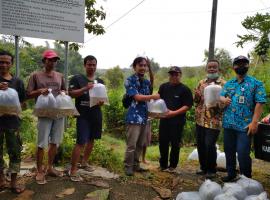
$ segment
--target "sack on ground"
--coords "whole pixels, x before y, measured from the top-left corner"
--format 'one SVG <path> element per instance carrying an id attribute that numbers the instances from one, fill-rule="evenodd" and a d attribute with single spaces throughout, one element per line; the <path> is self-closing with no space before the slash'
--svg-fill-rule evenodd
<path id="1" fill-rule="evenodd" d="M 206 180 L 200 187 L 199 192 L 199 194 L 202 200 L 212 200 L 218 195 L 222 193 L 222 191 L 221 186 L 217 183 L 210 180 Z"/>
<path id="2" fill-rule="evenodd" d="M 249 195 L 257 195 L 261 194 L 264 190 L 262 184 L 255 180 L 250 178 L 248 178 L 243 175 L 241 175 L 241 178 L 236 182 L 240 185 L 246 190 L 248 196 Z"/>
<path id="3" fill-rule="evenodd" d="M 69 116 L 78 116 L 79 114 L 70 96 L 66 95 L 65 92 L 61 92 L 56 98 L 57 116 L 59 118 Z"/>
<path id="4" fill-rule="evenodd" d="M 50 92 L 53 90 L 49 89 L 49 91 L 48 95 L 40 95 L 37 99 L 34 109 L 33 114 L 38 117 L 44 117 L 53 118 L 57 118 L 56 101 L 56 100 L 52 93 Z"/>
<path id="5" fill-rule="evenodd" d="M 193 191 L 191 192 L 182 192 L 177 195 L 176 200 L 201 200 L 200 195 L 199 197 L 199 192 Z"/>
<path id="6" fill-rule="evenodd" d="M 237 198 L 230 194 L 224 193 L 222 194 L 220 194 L 215 197 L 214 200 L 239 200 Z"/>
<path id="7" fill-rule="evenodd" d="M 195 149 L 189 154 L 188 159 L 189 160 L 198 160 L 198 153 L 197 148 Z"/>
<path id="8" fill-rule="evenodd" d="M 21 112 L 21 108 L 19 99 L 18 94 L 16 90 L 11 88 L 9 88 L 5 90 L 0 90 L 0 116 L 3 115 L 7 114 L 8 115 L 19 115 Z"/>
<path id="9" fill-rule="evenodd" d="M 244 188 L 240 185 L 236 183 L 225 183 L 223 187 L 223 192 L 231 195 L 235 197 L 239 200 L 245 200 L 246 196 L 247 198 L 247 193 Z"/>
<path id="10" fill-rule="evenodd" d="M 252 195 L 245 198 L 245 200 L 270 200 L 267 198 L 267 194 L 268 193 L 264 192 L 259 195 Z"/>
<path id="11" fill-rule="evenodd" d="M 104 102 L 104 104 L 109 105 L 109 101 L 106 88 L 105 85 L 99 83 L 95 83 L 92 89 L 89 90 L 90 103 L 90 107 L 92 107 L 96 105 L 100 102 Z"/>

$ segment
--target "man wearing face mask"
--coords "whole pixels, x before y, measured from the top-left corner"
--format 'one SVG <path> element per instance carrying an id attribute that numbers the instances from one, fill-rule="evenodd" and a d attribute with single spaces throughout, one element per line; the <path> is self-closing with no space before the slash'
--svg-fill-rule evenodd
<path id="1" fill-rule="evenodd" d="M 216 160 L 217 156 L 216 149 L 216 142 L 218 138 L 220 132 L 222 119 L 222 107 L 220 103 L 217 103 L 215 107 L 207 108 L 204 99 L 204 89 L 211 84 L 221 85 L 219 86 L 223 87 L 225 83 L 223 79 L 219 77 L 219 66 L 220 64 L 218 60 L 213 59 L 208 61 L 206 67 L 207 77 L 199 82 L 199 83 L 195 90 L 194 100 L 195 104 L 196 133 L 197 148 L 198 152 L 200 165 L 200 169 L 195 173 L 198 175 L 206 175 L 206 178 L 214 178 L 216 174 Z"/>
<path id="2" fill-rule="evenodd" d="M 228 175 L 222 178 L 222 182 L 228 182 L 235 181 L 237 175 L 236 172 L 236 153 L 237 151 L 240 169 L 240 173 L 248 177 L 252 177 L 252 164 L 250 155 L 251 143 L 251 136 L 257 132 L 258 124 L 263 108 L 263 104 L 266 103 L 266 93 L 262 82 L 258 81 L 253 77 L 247 75 L 249 67 L 249 59 L 244 56 L 238 56 L 233 61 L 233 68 L 236 74 L 236 77 L 226 83 L 221 93 L 221 101 L 226 105 L 223 117 L 224 139 L 224 148 L 226 159 L 226 167 Z"/>

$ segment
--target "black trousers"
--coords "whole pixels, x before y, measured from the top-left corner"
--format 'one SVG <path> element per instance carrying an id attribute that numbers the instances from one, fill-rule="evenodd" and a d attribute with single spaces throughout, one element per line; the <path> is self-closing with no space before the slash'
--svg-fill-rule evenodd
<path id="1" fill-rule="evenodd" d="M 216 148 L 216 144 L 220 131 L 220 130 L 215 129 L 211 129 L 200 126 L 196 124 L 196 133 L 197 147 L 199 158 L 200 166 L 201 170 L 202 170 L 207 173 L 216 173 L 216 161 L 217 157 Z"/>
<path id="2" fill-rule="evenodd" d="M 159 163 L 160 161 L 160 167 L 164 169 L 168 167 L 168 156 L 169 158 L 169 167 L 175 168 L 176 168 L 179 161 L 180 144 L 181 142 L 183 128 L 184 124 L 171 124 L 164 122 L 160 121 L 159 130 L 159 144 L 160 158 Z M 171 145 L 170 158 L 169 155 L 169 146 Z"/>

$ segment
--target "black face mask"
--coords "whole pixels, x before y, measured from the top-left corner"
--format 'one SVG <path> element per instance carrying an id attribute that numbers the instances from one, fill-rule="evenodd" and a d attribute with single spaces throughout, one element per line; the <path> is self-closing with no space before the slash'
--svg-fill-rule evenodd
<path id="1" fill-rule="evenodd" d="M 242 76 L 246 74 L 248 70 L 248 67 L 241 66 L 241 67 L 236 68 L 235 70 L 236 74 L 241 75 Z"/>

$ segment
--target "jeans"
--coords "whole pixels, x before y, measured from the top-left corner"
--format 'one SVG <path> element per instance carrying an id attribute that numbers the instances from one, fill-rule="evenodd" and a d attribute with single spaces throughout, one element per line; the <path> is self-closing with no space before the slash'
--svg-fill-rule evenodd
<path id="1" fill-rule="evenodd" d="M 240 170 L 240 173 L 246 176 L 247 177 L 251 177 L 252 168 L 252 164 L 250 155 L 251 145 L 251 137 L 247 135 L 247 131 L 242 131 L 231 129 L 226 129 L 225 127 L 224 132 L 224 148 L 226 159 L 226 166 L 227 172 L 229 177 L 235 177 L 236 175 L 236 153 L 237 151 Z"/>
<path id="2" fill-rule="evenodd" d="M 159 142 L 160 158 L 159 163 L 160 161 L 160 167 L 164 169 L 168 167 L 168 156 L 169 158 L 169 163 L 170 161 L 169 167 L 176 168 L 178 164 L 179 160 L 180 146 L 182 135 L 183 125 L 179 124 L 171 124 L 164 122 L 160 121 L 159 132 Z M 170 158 L 169 155 L 169 146 L 171 145 Z"/>
<path id="3" fill-rule="evenodd" d="M 216 129 L 211 129 L 200 126 L 196 124 L 196 135 L 197 147 L 199 158 L 200 166 L 201 170 L 207 173 L 216 173 L 216 161 L 217 157 L 216 148 L 216 144 L 219 134 L 220 131 Z"/>

